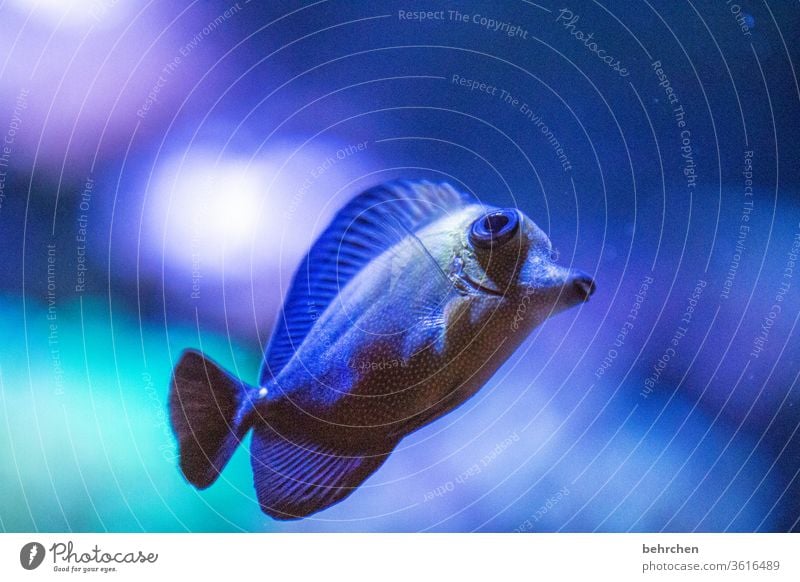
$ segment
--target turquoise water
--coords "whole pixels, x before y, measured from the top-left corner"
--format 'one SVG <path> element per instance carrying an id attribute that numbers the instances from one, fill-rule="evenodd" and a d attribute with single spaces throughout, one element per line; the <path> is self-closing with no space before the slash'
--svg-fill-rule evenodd
<path id="1" fill-rule="evenodd" d="M 24 318 L 19 299 L 4 298 L 5 309 L 0 310 L 0 335 L 5 346 L 27 346 L 27 351 L 4 349 L 0 355 L 1 393 L 0 406 L 0 475 L 5 493 L 0 498 L 0 518 L 5 531 L 145 531 L 262 529 L 266 526 L 254 498 L 247 455 L 239 450 L 219 484 L 200 496 L 187 486 L 175 465 L 176 447 L 167 422 L 165 403 L 172 359 L 182 347 L 198 346 L 197 331 L 170 325 L 169 335 L 151 323 L 140 326 L 136 320 L 116 309 L 112 320 L 107 304 L 92 299 L 57 307 L 56 320 L 47 320 L 48 308 L 40 302 L 28 300 Z M 229 344 L 223 336 L 202 335 L 202 345 L 230 369 L 235 364 L 255 372 L 260 355 Z M 56 324 L 57 343 L 51 343 L 51 322 Z M 20 335 L 27 327 L 27 343 L 20 341 Z"/>

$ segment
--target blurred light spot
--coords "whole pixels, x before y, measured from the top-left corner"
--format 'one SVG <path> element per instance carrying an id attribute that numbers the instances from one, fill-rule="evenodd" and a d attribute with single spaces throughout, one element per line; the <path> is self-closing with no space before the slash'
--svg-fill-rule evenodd
<path id="1" fill-rule="evenodd" d="M 108 24 L 110 20 L 118 21 L 123 13 L 127 13 L 128 0 L 11 0 L 21 12 L 30 13 L 34 19 L 54 25 L 65 26 L 97 25 Z"/>
<path id="2" fill-rule="evenodd" d="M 337 146 L 323 145 L 307 147 L 297 153 L 296 146 L 285 145 L 271 148 L 255 158 L 229 153 L 221 157 L 213 146 L 198 147 L 185 155 L 178 152 L 159 161 L 148 189 L 144 245 L 152 251 L 142 257 L 160 270 L 162 258 L 170 273 L 201 272 L 205 283 L 218 276 L 246 279 L 268 275 L 275 281 L 279 271 L 293 272 L 315 237 L 328 224 L 332 213 L 354 194 L 351 190 L 340 191 L 338 200 L 331 200 L 332 194 L 362 171 L 361 159 L 336 159 Z"/>
<path id="3" fill-rule="evenodd" d="M 235 259 L 233 266 L 247 260 L 249 248 L 257 234 L 259 213 L 263 203 L 268 203 L 265 197 L 270 179 L 276 170 L 263 163 L 250 163 L 237 159 L 217 159 L 210 151 L 198 154 L 192 154 L 184 160 L 182 156 L 170 157 L 158 171 L 151 190 L 153 205 L 152 219 L 157 222 L 169 206 L 163 239 L 165 258 L 171 259 L 201 261 L 207 269 L 221 270 L 226 256 Z"/>
<path id="4" fill-rule="evenodd" d="M 190 226 L 195 236 L 202 236 L 208 244 L 223 245 L 227 248 L 235 248 L 247 243 L 255 233 L 259 208 L 259 201 L 266 185 L 264 171 L 257 167 L 249 167 L 244 162 L 228 161 L 215 166 L 210 161 L 196 165 L 191 165 L 182 172 L 181 179 L 174 187 L 173 196 L 193 212 L 193 222 L 182 221 L 176 224 L 178 228 Z"/>

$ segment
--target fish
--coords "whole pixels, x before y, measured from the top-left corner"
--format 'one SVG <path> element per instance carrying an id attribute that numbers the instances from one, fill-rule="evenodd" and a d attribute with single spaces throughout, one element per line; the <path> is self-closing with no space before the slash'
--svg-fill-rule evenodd
<path id="1" fill-rule="evenodd" d="M 257 383 L 248 384 L 196 350 L 186 349 L 173 368 L 168 400 L 170 422 L 178 444 L 180 468 L 186 480 L 200 490 L 212 485 L 245 437 L 251 432 L 250 457 L 257 500 L 262 511 L 276 520 L 304 519 L 345 499 L 378 470 L 402 439 L 457 408 L 476 393 L 540 323 L 556 314 L 587 301 L 596 289 L 594 278 L 584 272 L 558 265 L 549 237 L 519 209 L 488 206 L 446 182 L 394 181 L 369 188 L 346 204 L 312 246 L 294 276 L 267 346 Z"/>

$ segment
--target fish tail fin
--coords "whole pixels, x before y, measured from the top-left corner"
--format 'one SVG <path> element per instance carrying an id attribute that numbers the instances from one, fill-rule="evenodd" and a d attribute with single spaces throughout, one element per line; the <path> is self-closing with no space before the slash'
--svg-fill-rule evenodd
<path id="1" fill-rule="evenodd" d="M 300 519 L 327 508 L 349 496 L 355 489 L 382 465 L 395 445 L 383 447 L 379 453 L 372 452 L 344 450 L 334 445 L 321 443 L 312 437 L 300 437 L 296 438 L 278 433 L 268 424 L 259 424 L 254 428 L 251 455 L 255 488 L 262 511 L 275 519 L 284 520 Z"/>
<path id="2" fill-rule="evenodd" d="M 181 470 L 188 481 L 198 488 L 203 489 L 209 486 L 215 481 L 249 428 L 248 412 L 253 408 L 249 395 L 253 388 L 233 377 L 201 353 L 193 350 L 185 350 L 174 369 L 169 394 L 169 409 L 172 428 L 178 440 Z"/>

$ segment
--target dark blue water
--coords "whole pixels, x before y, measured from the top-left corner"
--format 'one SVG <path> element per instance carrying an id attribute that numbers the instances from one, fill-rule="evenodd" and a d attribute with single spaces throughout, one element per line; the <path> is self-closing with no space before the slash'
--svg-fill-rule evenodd
<path id="1" fill-rule="evenodd" d="M 800 88 L 795 74 L 800 13 L 786 3 L 666 2 L 544 2 L 340 2 L 251 4 L 158 2 L 142 10 L 124 2 L 35 11 L 16 3 L 0 8 L 0 232 L 0 480 L 0 527 L 8 531 L 343 530 L 418 531 L 783 531 L 800 529 L 800 412 L 799 389 L 800 224 L 798 155 Z M 471 402 L 415 435 L 349 500 L 302 523 L 278 524 L 260 513 L 252 487 L 248 454 L 239 450 L 218 484 L 199 494 L 181 479 L 164 410 L 171 364 L 184 346 L 200 347 L 248 381 L 256 379 L 262 349 L 295 266 L 338 207 L 367 186 L 398 177 L 447 180 L 492 204 L 519 206 L 548 232 L 564 262 L 594 274 L 599 290 L 588 304 L 545 323 Z"/>

